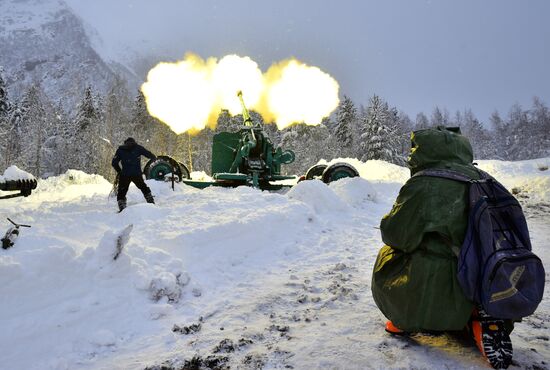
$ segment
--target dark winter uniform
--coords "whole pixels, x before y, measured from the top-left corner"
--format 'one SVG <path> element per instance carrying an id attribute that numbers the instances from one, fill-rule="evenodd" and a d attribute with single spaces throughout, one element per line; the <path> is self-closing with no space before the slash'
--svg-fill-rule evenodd
<path id="1" fill-rule="evenodd" d="M 473 303 L 466 299 L 456 278 L 457 266 L 457 252 L 462 244 L 467 226 L 468 184 L 435 177 L 420 176 L 410 178 L 402 188 L 390 213 L 383 217 L 380 227 L 383 241 L 386 245 L 381 249 L 375 264 L 372 281 L 372 291 L 376 304 L 387 318 L 400 329 L 411 332 L 426 330 L 460 330 L 465 327 L 472 313 Z M 457 171 L 477 180 L 480 176 L 472 164 L 473 155 L 471 146 L 467 139 L 457 132 L 440 127 L 413 132 L 411 137 L 412 145 L 409 163 L 412 175 L 427 168 L 445 168 Z"/>
<path id="2" fill-rule="evenodd" d="M 126 196 L 130 183 L 133 182 L 142 192 L 145 198 L 148 203 L 155 203 L 150 189 L 145 183 L 142 176 L 140 157 L 142 155 L 150 159 L 157 158 L 153 154 L 143 147 L 137 144 L 133 138 L 128 138 L 117 150 L 112 160 L 112 165 L 119 175 L 118 189 L 117 198 L 120 211 L 126 207 Z M 122 169 L 119 164 L 119 163 L 122 163 Z"/>

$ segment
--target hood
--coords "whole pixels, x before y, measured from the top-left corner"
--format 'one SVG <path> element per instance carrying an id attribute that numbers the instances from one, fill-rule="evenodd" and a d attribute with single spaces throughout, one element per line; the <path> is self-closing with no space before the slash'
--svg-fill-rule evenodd
<path id="1" fill-rule="evenodd" d="M 452 168 L 456 165 L 463 166 L 468 166 L 472 165 L 473 159 L 473 151 L 470 143 L 468 139 L 461 135 L 459 127 L 447 127 L 439 126 L 435 128 L 426 129 L 415 131 L 411 135 L 411 150 L 408 162 L 412 175 L 421 170 L 428 168 Z"/>
<path id="2" fill-rule="evenodd" d="M 137 146 L 137 144 L 134 140 L 133 142 L 128 142 L 120 146 L 119 145 L 119 149 L 124 150 L 131 150 Z"/>

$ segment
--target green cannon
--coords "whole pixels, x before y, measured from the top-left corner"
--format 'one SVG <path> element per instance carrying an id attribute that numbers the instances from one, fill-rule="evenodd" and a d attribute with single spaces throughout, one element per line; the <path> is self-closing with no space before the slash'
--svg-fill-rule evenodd
<path id="1" fill-rule="evenodd" d="M 149 161 L 143 169 L 147 179 L 168 180 L 173 173 L 183 183 L 199 188 L 204 188 L 210 186 L 221 186 L 234 187 L 242 185 L 246 185 L 265 190 L 281 188 L 281 184 L 275 183 L 282 180 L 294 179 L 297 177 L 281 175 L 281 165 L 292 163 L 295 158 L 294 152 L 275 147 L 265 132 L 262 124 L 253 122 L 242 97 L 240 90 L 237 95 L 241 101 L 243 120 L 243 127 L 238 132 L 221 132 L 213 136 L 211 170 L 213 181 L 194 181 L 189 179 L 189 170 L 182 164 L 168 156 L 160 156 L 155 160 Z"/>
<path id="2" fill-rule="evenodd" d="M 261 123 L 253 122 L 244 102 L 241 90 L 237 94 L 242 106 L 243 126 L 238 132 L 220 132 L 213 136 L 211 170 L 213 181 L 196 181 L 189 179 L 189 171 L 185 165 L 168 156 L 158 156 L 156 160 L 151 160 L 144 166 L 144 173 L 147 179 L 163 180 L 168 181 L 172 178 L 197 188 L 205 188 L 209 186 L 217 186 L 234 187 L 242 185 L 250 186 L 264 190 L 276 190 L 288 185 L 282 185 L 281 180 L 299 179 L 295 176 L 281 175 L 281 165 L 292 163 L 295 159 L 295 153 L 290 150 L 284 150 L 279 147 L 275 148 L 273 143 L 267 135 Z M 356 169 L 346 163 L 336 163 L 330 166 L 319 164 L 310 168 L 300 180 L 320 179 L 326 183 L 345 177 L 353 177 L 359 175 Z"/>

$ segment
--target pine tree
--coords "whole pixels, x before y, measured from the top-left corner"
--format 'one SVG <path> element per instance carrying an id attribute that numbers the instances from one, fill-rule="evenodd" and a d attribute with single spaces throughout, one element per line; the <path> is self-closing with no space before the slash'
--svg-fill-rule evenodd
<path id="1" fill-rule="evenodd" d="M 468 138 L 471 143 L 475 159 L 483 159 L 494 158 L 496 151 L 494 147 L 494 144 L 489 133 L 479 121 L 470 109 L 465 110 L 463 115 L 458 114 L 457 117 L 461 119 L 458 123 L 461 130 L 462 134 Z"/>
<path id="2" fill-rule="evenodd" d="M 491 116 L 490 120 L 492 128 L 492 136 L 493 146 L 495 150 L 494 158 L 498 159 L 503 160 L 507 158 L 507 152 L 510 145 L 510 140 L 509 127 L 507 123 L 502 119 L 498 111 L 494 111 Z"/>
<path id="3" fill-rule="evenodd" d="M 507 125 L 509 126 L 509 144 L 506 151 L 506 160 L 517 160 L 531 158 L 530 153 L 530 145 L 529 140 L 530 124 L 528 115 L 519 104 L 514 104 L 511 109 L 508 115 Z"/>
<path id="4" fill-rule="evenodd" d="M 344 99 L 340 103 L 337 109 L 335 117 L 335 130 L 334 134 L 338 142 L 341 149 L 340 156 L 345 157 L 352 155 L 352 148 L 354 141 L 353 133 L 357 118 L 357 110 L 352 100 L 348 97 L 344 95 Z"/>
<path id="5" fill-rule="evenodd" d="M 529 120 L 531 124 L 531 132 L 529 132 L 530 140 L 529 146 L 532 150 L 531 158 L 546 157 L 550 155 L 550 110 L 539 97 L 534 97 L 532 108 L 529 113 Z"/>
<path id="6" fill-rule="evenodd" d="M 402 158 L 398 153 L 400 148 L 397 128 L 398 116 L 396 108 L 390 109 L 387 103 L 382 100 L 379 96 L 375 95 L 370 100 L 365 119 L 363 132 L 361 136 L 361 145 L 363 153 L 361 160 L 365 161 L 374 159 L 379 160 L 384 160 L 393 163 L 402 164 Z"/>
<path id="7" fill-rule="evenodd" d="M 50 121 L 48 136 L 44 143 L 44 165 L 48 175 L 58 175 L 65 172 L 70 166 L 67 156 L 69 133 L 69 129 L 68 118 L 60 101 L 56 106 L 51 105 L 51 123 Z"/>
<path id="8" fill-rule="evenodd" d="M 293 125 L 285 129 L 281 141 L 281 146 L 283 150 L 291 150 L 295 153 L 296 159 L 293 163 L 283 166 L 282 171 L 287 174 L 305 174 L 308 168 L 317 163 L 322 159 L 330 160 L 330 151 L 326 149 L 329 147 L 330 134 L 329 129 L 323 123 L 313 126 L 302 124 Z"/>
<path id="9" fill-rule="evenodd" d="M 100 128 L 99 121 L 100 115 L 96 107 L 96 103 L 90 86 L 85 91 L 84 96 L 78 107 L 75 120 L 74 135 L 74 141 L 72 147 L 73 160 L 72 161 L 74 168 L 82 170 L 88 173 L 98 173 L 99 165 L 99 160 L 97 154 L 100 143 Z"/>
<path id="10" fill-rule="evenodd" d="M 241 129 L 242 125 L 242 120 L 238 120 L 243 116 L 232 116 L 227 109 L 222 109 L 219 114 L 217 120 L 215 132 L 236 132 Z M 266 129 L 269 126 L 265 125 Z M 274 125 L 269 125 L 270 127 Z"/>
<path id="11" fill-rule="evenodd" d="M 398 120 L 396 132 L 397 138 L 398 136 L 399 149 L 398 153 L 401 159 L 402 165 L 405 165 L 405 159 L 409 155 L 411 144 L 411 133 L 414 128 L 414 123 L 406 113 L 401 111 L 398 115 Z"/>
<path id="12" fill-rule="evenodd" d="M 47 103 L 40 86 L 34 83 L 24 94 L 21 104 L 21 123 L 23 135 L 22 140 L 21 162 L 25 168 L 37 177 L 41 177 L 44 169 L 43 145 L 47 137 L 50 124 L 51 115 L 47 110 Z"/>
<path id="13" fill-rule="evenodd" d="M 417 114 L 415 122 L 414 129 L 415 130 L 425 129 L 430 127 L 430 123 L 429 120 L 426 115 L 422 112 L 421 112 Z"/>
<path id="14" fill-rule="evenodd" d="M 437 106 L 433 110 L 430 123 L 432 127 L 441 126 L 448 126 L 449 122 L 449 114 L 447 110 L 440 111 L 442 110 Z"/>
<path id="15" fill-rule="evenodd" d="M 129 130 L 131 125 L 128 124 L 127 108 L 129 105 L 128 94 L 125 83 L 119 78 L 115 78 L 104 100 L 98 96 L 95 103 L 98 114 L 99 122 L 101 122 L 99 135 L 100 135 L 99 145 L 96 153 L 99 163 L 98 173 L 110 180 L 114 180 L 115 174 L 111 166 L 111 161 L 118 144 L 122 142 L 126 137 L 132 136 L 140 142 L 140 138 L 134 137 L 143 134 L 139 131 Z"/>
<path id="16" fill-rule="evenodd" d="M 148 112 L 145 100 L 145 97 L 139 89 L 138 92 L 134 100 L 132 110 L 131 108 L 129 123 L 130 127 L 130 131 L 133 132 L 134 137 L 138 142 L 146 144 L 151 137 L 151 134 L 153 130 L 154 119 L 150 115 Z"/>
<path id="17" fill-rule="evenodd" d="M 8 146 L 8 136 L 11 128 L 10 121 L 10 116 L 12 108 L 8 98 L 7 87 L 4 80 L 3 75 L 3 67 L 0 66 L 0 148 L 3 148 L 0 151 L 0 170 L 4 171 L 3 170 L 7 163 L 5 163 L 4 158 L 9 154 L 6 153 Z"/>

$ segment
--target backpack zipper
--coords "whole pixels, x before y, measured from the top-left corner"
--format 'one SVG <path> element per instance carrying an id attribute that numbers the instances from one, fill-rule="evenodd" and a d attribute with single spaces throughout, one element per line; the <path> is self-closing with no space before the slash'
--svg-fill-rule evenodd
<path id="1" fill-rule="evenodd" d="M 520 256 L 506 257 L 503 258 L 498 261 L 493 268 L 491 274 L 489 278 L 489 282 L 492 282 L 496 274 L 498 268 L 504 263 L 510 260 L 515 261 L 519 261 L 533 258 L 538 260 L 541 261 L 540 258 L 531 252 L 531 254 L 529 255 Z"/>

